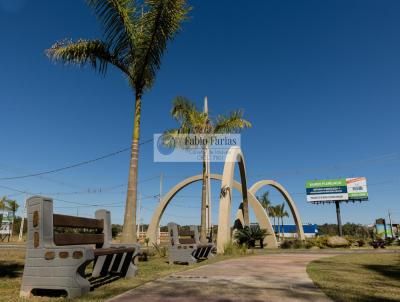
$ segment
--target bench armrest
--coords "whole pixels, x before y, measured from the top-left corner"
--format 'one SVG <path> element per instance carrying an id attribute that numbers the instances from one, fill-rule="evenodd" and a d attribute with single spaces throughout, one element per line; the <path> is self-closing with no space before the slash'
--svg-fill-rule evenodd
<path id="1" fill-rule="evenodd" d="M 115 244 L 111 244 L 111 247 L 117 248 L 120 247 L 134 247 L 135 249 L 135 251 L 133 255 L 132 259 L 135 259 L 140 254 L 141 250 L 141 245 L 136 243 L 137 244 L 129 244 L 117 243 Z"/>

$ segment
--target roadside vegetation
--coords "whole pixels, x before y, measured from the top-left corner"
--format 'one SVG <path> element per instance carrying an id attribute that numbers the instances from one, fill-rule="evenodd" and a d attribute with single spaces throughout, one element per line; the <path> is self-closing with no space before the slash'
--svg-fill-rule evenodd
<path id="1" fill-rule="evenodd" d="M 400 253 L 392 253 L 388 254 L 376 253 L 374 254 L 347 254 L 316 260 L 310 263 L 307 268 L 307 272 L 315 284 L 323 290 L 326 295 L 338 302 L 355 302 L 372 301 L 379 302 L 384 301 L 389 302 L 400 301 Z"/>

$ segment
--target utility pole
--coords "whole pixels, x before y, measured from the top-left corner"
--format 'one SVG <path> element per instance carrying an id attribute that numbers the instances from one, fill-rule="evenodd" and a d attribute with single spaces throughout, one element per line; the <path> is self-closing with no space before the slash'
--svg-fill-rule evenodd
<path id="1" fill-rule="evenodd" d="M 339 236 L 343 236 L 342 227 L 341 217 L 340 210 L 340 203 L 339 201 L 335 201 L 336 207 L 337 220 L 338 226 L 338 232 Z"/>
<path id="2" fill-rule="evenodd" d="M 206 165 L 206 233 L 210 233 L 212 225 L 211 214 L 211 189 L 210 168 L 210 154 L 208 145 L 206 145 L 205 150 L 205 158 L 204 158 Z M 204 113 L 208 115 L 208 100 L 207 95 L 204 99 Z"/>
<path id="3" fill-rule="evenodd" d="M 161 171 L 160 178 L 159 195 L 159 202 L 160 204 L 162 200 L 163 184 L 163 179 L 164 177 L 162 172 Z M 157 243 L 158 244 L 160 244 L 161 240 L 160 238 L 161 234 L 160 223 L 158 226 Z"/>

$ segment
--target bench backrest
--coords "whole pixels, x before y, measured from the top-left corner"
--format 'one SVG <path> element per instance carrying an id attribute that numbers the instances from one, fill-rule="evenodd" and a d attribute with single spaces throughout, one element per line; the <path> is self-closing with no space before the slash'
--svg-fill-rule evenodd
<path id="1" fill-rule="evenodd" d="M 34 196 L 27 200 L 28 226 L 28 239 L 27 248 L 40 248 L 51 245 L 57 245 L 61 246 L 70 245 L 79 245 L 94 244 L 99 247 L 108 247 L 111 242 L 111 221 L 110 212 L 105 210 L 98 210 L 95 215 L 96 219 L 56 214 L 53 214 L 53 201 L 50 197 Z M 59 232 L 61 228 L 63 232 Z"/>
<path id="2" fill-rule="evenodd" d="M 168 223 L 168 230 L 170 238 L 170 241 L 172 246 L 182 244 L 198 244 L 200 243 L 198 230 L 197 226 L 190 226 L 190 230 L 180 230 L 177 224 L 172 222 Z"/>

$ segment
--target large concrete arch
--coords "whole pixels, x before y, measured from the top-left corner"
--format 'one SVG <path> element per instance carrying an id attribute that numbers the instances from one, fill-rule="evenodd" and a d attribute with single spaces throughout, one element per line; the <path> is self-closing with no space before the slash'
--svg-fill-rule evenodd
<path id="1" fill-rule="evenodd" d="M 150 244 L 157 242 L 157 237 L 158 227 L 161 218 L 166 208 L 175 195 L 184 188 L 189 185 L 195 182 L 203 180 L 201 174 L 187 178 L 176 185 L 166 194 L 162 200 L 158 205 L 154 212 L 146 235 L 149 240 Z M 274 232 L 271 224 L 269 219 L 264 210 L 256 198 L 252 193 L 248 191 L 247 195 L 249 203 L 253 210 L 255 214 L 256 218 L 262 229 L 266 229 L 268 234 L 265 239 L 267 246 L 273 248 L 277 248 L 278 246 Z M 238 181 L 233 181 L 233 188 L 237 189 L 242 194 L 242 186 Z M 210 178 L 216 180 L 222 180 L 222 175 L 218 174 L 210 174 Z"/>
<path id="2" fill-rule="evenodd" d="M 241 179 L 242 197 L 243 200 L 241 206 L 243 218 L 242 223 L 243 226 L 249 226 L 248 198 L 246 173 L 244 157 L 240 148 L 238 147 L 231 147 L 226 157 L 222 176 L 219 209 L 218 229 L 217 240 L 217 253 L 223 253 L 225 245 L 231 241 L 231 227 L 230 220 L 231 216 L 232 194 L 232 189 L 234 185 L 234 174 L 236 162 L 238 165 Z"/>
<path id="3" fill-rule="evenodd" d="M 282 185 L 275 181 L 271 180 L 262 180 L 253 184 L 249 190 L 249 192 L 253 195 L 255 195 L 258 190 L 265 186 L 271 186 L 278 190 L 283 196 L 288 204 L 292 214 L 295 223 L 297 227 L 297 231 L 298 235 L 301 240 L 305 240 L 305 238 L 302 221 L 294 201 L 290 195 Z"/>

